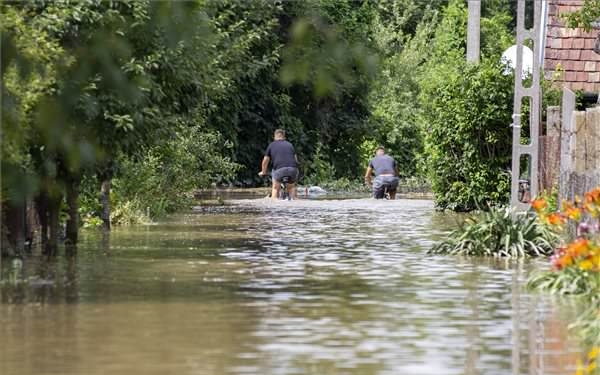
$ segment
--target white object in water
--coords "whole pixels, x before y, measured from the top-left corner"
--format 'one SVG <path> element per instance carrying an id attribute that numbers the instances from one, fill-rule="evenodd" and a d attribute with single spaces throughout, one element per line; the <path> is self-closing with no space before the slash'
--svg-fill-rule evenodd
<path id="1" fill-rule="evenodd" d="M 308 194 L 311 195 L 320 195 L 327 194 L 327 191 L 322 188 L 318 186 L 312 186 L 308 188 Z"/>

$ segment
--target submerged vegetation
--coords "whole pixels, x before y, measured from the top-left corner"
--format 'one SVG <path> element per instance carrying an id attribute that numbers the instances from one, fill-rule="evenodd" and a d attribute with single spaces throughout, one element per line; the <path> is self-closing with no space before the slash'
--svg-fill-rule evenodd
<path id="1" fill-rule="evenodd" d="M 558 239 L 556 233 L 550 228 L 541 222 L 533 215 L 526 213 L 517 213 L 510 208 L 500 207 L 498 208 L 490 208 L 476 216 L 467 218 L 460 227 L 449 234 L 448 238 L 437 244 L 428 252 L 432 254 L 442 254 L 472 256 L 487 256 L 521 258 L 533 256 L 542 256 L 551 254 Z"/>

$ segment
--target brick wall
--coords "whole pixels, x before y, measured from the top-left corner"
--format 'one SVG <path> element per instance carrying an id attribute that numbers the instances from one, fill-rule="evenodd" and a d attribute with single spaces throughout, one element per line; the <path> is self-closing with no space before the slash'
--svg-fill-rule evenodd
<path id="1" fill-rule="evenodd" d="M 593 51 L 595 41 L 600 30 L 593 30 L 587 33 L 582 29 L 571 29 L 566 27 L 560 15 L 578 10 L 582 4 L 584 0 L 550 0 L 548 7 L 548 22 L 547 26 L 544 65 L 545 74 L 547 79 L 554 78 L 572 90 L 582 90 L 586 92 L 600 92 L 600 55 Z M 561 73 L 555 75 L 557 71 Z"/>

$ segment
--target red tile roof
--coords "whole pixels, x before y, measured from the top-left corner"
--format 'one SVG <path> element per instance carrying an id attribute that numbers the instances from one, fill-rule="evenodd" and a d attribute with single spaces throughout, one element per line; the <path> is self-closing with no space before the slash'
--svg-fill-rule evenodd
<path id="1" fill-rule="evenodd" d="M 564 22 L 560 15 L 579 10 L 584 0 L 550 0 L 548 10 L 548 22 L 547 26 L 544 65 L 545 75 L 549 79 L 554 76 L 556 81 L 562 82 L 573 90 L 582 90 L 586 92 L 600 92 L 600 54 L 596 54 L 593 49 L 599 30 L 593 30 L 587 33 L 582 29 L 572 29 L 565 27 Z M 560 74 L 556 74 L 558 66 Z"/>

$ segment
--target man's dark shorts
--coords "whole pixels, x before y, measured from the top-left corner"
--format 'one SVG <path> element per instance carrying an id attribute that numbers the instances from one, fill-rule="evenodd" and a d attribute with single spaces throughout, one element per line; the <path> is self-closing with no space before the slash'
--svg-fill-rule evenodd
<path id="1" fill-rule="evenodd" d="M 284 177 L 288 177 L 290 183 L 295 183 L 298 179 L 299 174 L 299 170 L 297 168 L 293 167 L 283 167 L 276 170 L 273 170 L 272 175 L 273 180 L 280 182 L 281 182 L 282 178 Z"/>
<path id="2" fill-rule="evenodd" d="M 373 194 L 375 199 L 381 199 L 384 197 L 384 193 L 386 186 L 388 192 L 391 193 L 396 191 L 399 182 L 399 178 L 395 176 L 378 176 L 374 178 L 373 189 Z"/>

